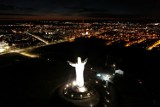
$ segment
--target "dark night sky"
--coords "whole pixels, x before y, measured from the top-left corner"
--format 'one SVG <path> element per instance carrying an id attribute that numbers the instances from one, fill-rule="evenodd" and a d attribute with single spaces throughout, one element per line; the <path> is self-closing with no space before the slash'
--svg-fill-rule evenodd
<path id="1" fill-rule="evenodd" d="M 160 16 L 160 0 L 0 0 L 0 18 L 4 17 L 21 16 L 50 16 L 54 17 L 55 16 L 71 16 L 98 17 L 104 17 L 108 15 L 141 15 L 156 16 Z"/>

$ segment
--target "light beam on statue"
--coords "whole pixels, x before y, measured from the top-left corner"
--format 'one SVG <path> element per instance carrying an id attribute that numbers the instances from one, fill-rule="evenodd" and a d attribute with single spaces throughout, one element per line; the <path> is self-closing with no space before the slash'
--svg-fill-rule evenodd
<path id="1" fill-rule="evenodd" d="M 84 71 L 84 67 L 87 61 L 87 58 L 83 61 L 82 62 L 80 57 L 77 58 L 77 63 L 73 63 L 69 61 L 67 62 L 73 67 L 75 67 L 76 75 L 76 79 L 75 84 L 79 89 L 79 91 L 85 91 L 84 82 L 84 74 L 83 76 Z"/>

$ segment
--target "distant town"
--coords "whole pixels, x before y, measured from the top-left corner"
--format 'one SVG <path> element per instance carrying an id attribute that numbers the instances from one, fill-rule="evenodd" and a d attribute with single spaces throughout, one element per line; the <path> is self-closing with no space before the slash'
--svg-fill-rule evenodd
<path id="1" fill-rule="evenodd" d="M 160 50 L 160 46 L 159 48 L 160 42 L 160 23 L 151 23 L 119 22 L 90 22 L 62 21 L 36 21 L 38 22 L 30 21 L 23 22 L 5 23 L 0 24 L 0 54 L 8 53 L 13 52 L 20 52 L 21 50 L 30 49 L 37 47 L 65 42 L 73 42 L 75 39 L 80 38 L 94 38 L 101 39 L 105 41 L 105 45 L 110 45 L 122 43 L 126 48 L 131 46 L 138 45 L 142 48 L 147 50 L 149 51 L 154 49 L 156 50 Z"/>

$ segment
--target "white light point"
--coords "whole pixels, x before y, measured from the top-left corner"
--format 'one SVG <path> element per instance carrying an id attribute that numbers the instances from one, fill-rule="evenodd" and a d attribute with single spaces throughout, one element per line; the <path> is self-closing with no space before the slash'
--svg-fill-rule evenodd
<path id="1" fill-rule="evenodd" d="M 108 103 L 111 101 L 107 100 Z"/>
<path id="2" fill-rule="evenodd" d="M 90 93 L 87 93 L 88 96 L 90 96 Z"/>
<path id="3" fill-rule="evenodd" d="M 95 82 L 98 84 L 98 81 Z"/>
<path id="4" fill-rule="evenodd" d="M 81 98 L 84 96 L 80 95 Z"/>
<path id="5" fill-rule="evenodd" d="M 73 93 L 72 95 L 71 93 L 71 97 L 74 97 Z"/>
<path id="6" fill-rule="evenodd" d="M 102 75 L 98 73 L 96 76 L 100 77 Z"/>
<path id="7" fill-rule="evenodd" d="M 67 92 L 64 93 L 67 94 Z"/>
<path id="8" fill-rule="evenodd" d="M 76 86 L 77 85 L 75 80 L 74 82 L 73 80 L 72 85 L 72 86 Z"/>
<path id="9" fill-rule="evenodd" d="M 66 87 L 69 87 L 68 83 L 67 85 L 66 83 Z"/>
<path id="10" fill-rule="evenodd" d="M 89 34 L 87 30 L 86 35 L 88 35 Z"/>
<path id="11" fill-rule="evenodd" d="M 90 104 L 90 107 L 93 107 L 93 104 Z"/>

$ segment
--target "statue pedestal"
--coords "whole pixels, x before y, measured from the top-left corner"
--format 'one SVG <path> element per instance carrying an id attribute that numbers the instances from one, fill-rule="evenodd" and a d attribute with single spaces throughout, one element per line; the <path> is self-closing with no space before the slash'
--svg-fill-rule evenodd
<path id="1" fill-rule="evenodd" d="M 74 105 L 76 106 L 87 107 L 96 106 L 99 102 L 100 98 L 99 100 L 99 95 L 97 91 L 93 89 L 93 88 L 86 85 L 85 87 L 85 91 L 84 92 L 78 91 L 82 89 L 78 89 L 83 87 L 79 87 L 70 85 L 67 84 L 67 88 L 66 86 L 60 88 L 59 90 L 59 94 L 61 97 L 63 99 L 68 102 L 69 102 Z"/>
<path id="2" fill-rule="evenodd" d="M 84 87 L 70 86 L 69 87 L 65 87 L 63 88 L 63 92 L 64 96 L 70 99 L 80 100 L 89 98 L 96 95 L 97 94 L 95 90 L 90 87 L 86 87 L 88 88 Z"/>

